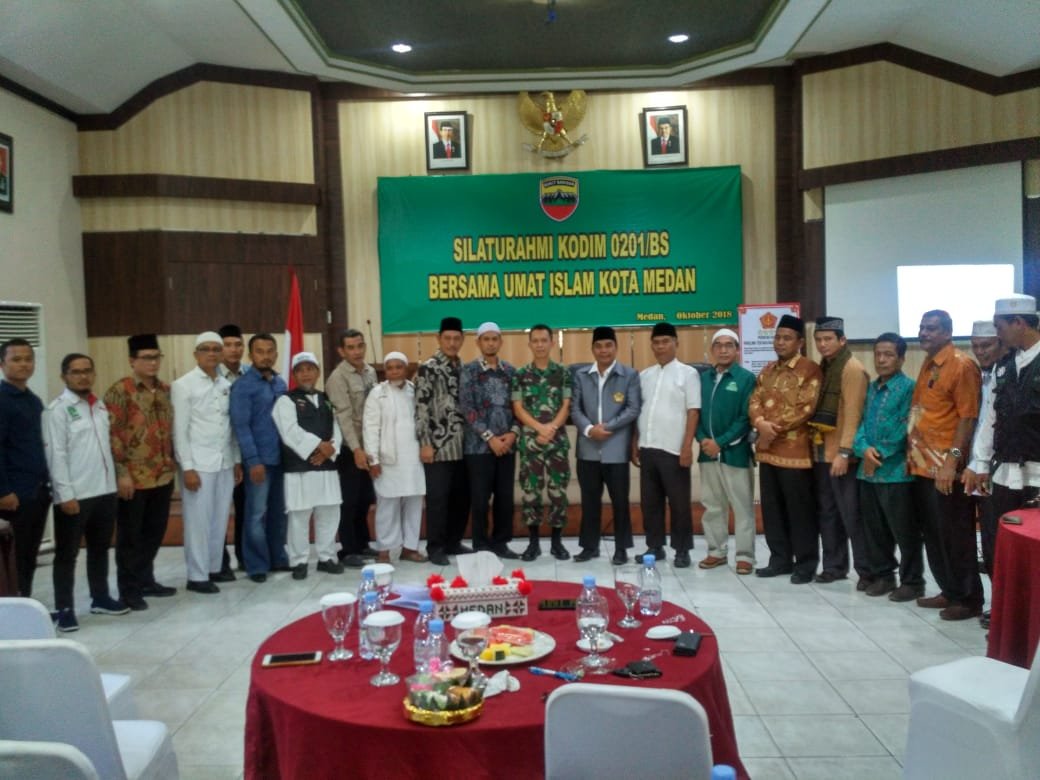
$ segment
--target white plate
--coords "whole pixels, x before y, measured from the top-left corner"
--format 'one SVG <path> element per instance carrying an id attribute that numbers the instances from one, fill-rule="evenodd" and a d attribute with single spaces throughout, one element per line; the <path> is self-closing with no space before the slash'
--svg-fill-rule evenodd
<path id="1" fill-rule="evenodd" d="M 601 637 L 597 644 L 598 652 L 605 652 L 609 650 L 614 646 L 614 642 L 610 639 L 605 637 Z M 588 639 L 582 638 L 577 641 L 577 647 L 584 652 L 591 652 L 591 647 Z"/>
<path id="2" fill-rule="evenodd" d="M 545 657 L 555 649 L 556 645 L 555 639 L 546 633 L 536 630 L 533 642 L 531 655 L 522 657 L 510 655 L 505 660 L 497 661 L 478 661 L 483 666 L 508 666 L 521 664 L 540 659 Z M 451 655 L 457 659 L 467 662 L 454 640 L 449 647 Z"/>
<path id="3" fill-rule="evenodd" d="M 661 625 L 652 627 L 646 631 L 645 636 L 650 639 L 656 639 L 660 640 L 667 639 L 671 639 L 678 636 L 682 632 L 678 627 L 671 625 Z"/>

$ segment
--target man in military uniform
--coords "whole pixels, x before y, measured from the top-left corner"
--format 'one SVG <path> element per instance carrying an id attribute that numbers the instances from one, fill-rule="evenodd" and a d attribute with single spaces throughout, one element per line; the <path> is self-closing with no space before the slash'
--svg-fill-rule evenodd
<path id="1" fill-rule="evenodd" d="M 514 415 L 522 426 L 519 442 L 519 476 L 522 492 L 522 514 L 530 536 L 529 546 L 521 556 L 524 561 L 532 561 L 540 555 L 539 529 L 542 519 L 542 490 L 547 493 L 550 505 L 548 522 L 552 532 L 551 553 L 557 560 L 567 560 L 570 556 L 560 539 L 566 520 L 567 503 L 566 489 L 570 479 L 569 444 L 564 425 L 570 413 L 571 385 L 569 373 L 563 366 L 550 360 L 553 332 L 549 326 L 539 323 L 529 330 L 529 345 L 533 360 L 516 371 L 512 379 L 511 392 Z"/>

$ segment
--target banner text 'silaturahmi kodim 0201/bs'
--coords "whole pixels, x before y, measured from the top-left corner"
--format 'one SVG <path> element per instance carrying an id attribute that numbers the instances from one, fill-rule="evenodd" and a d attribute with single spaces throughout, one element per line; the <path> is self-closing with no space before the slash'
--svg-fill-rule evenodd
<path id="1" fill-rule="evenodd" d="M 400 333 L 436 330 L 442 316 L 457 316 L 470 325 L 493 319 L 505 330 L 520 330 L 543 321 L 557 328 L 586 328 L 598 325 L 639 326 L 665 320 L 677 325 L 718 325 L 735 323 L 743 292 L 743 262 L 741 177 L 739 165 L 709 168 L 644 171 L 594 171 L 575 173 L 380 178 L 378 182 L 379 240 L 383 332 Z"/>

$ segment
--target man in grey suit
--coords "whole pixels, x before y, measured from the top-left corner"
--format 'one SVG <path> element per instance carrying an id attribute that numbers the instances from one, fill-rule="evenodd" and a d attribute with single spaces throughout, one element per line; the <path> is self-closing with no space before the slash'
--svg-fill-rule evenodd
<path id="1" fill-rule="evenodd" d="M 577 473 L 581 494 L 582 512 L 579 542 L 583 550 L 573 558 L 578 563 L 599 557 L 602 491 L 605 484 L 613 506 L 615 545 L 613 563 L 620 565 L 628 561 L 627 548 L 633 546 L 629 505 L 629 460 L 633 427 L 638 418 L 641 405 L 640 375 L 632 368 L 617 362 L 617 342 L 614 328 L 602 326 L 593 331 L 592 347 L 595 363 L 589 367 L 576 370 L 573 376 L 572 419 L 577 429 Z"/>

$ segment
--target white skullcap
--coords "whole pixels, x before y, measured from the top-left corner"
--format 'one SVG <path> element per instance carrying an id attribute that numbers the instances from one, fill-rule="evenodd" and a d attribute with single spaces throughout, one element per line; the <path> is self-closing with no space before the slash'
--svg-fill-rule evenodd
<path id="1" fill-rule="evenodd" d="M 712 345 L 720 338 L 727 337 L 732 338 L 737 345 L 741 344 L 737 333 L 731 329 L 727 328 L 722 328 L 713 335 L 711 343 Z"/>
<path id="2" fill-rule="evenodd" d="M 481 324 L 477 330 L 477 336 L 478 338 L 486 333 L 491 332 L 501 334 L 501 328 L 494 322 L 489 321 Z"/>
<path id="3" fill-rule="evenodd" d="M 384 366 L 391 361 L 399 361 L 403 363 L 407 366 L 409 362 L 408 359 L 404 353 L 399 351 L 393 351 L 384 356 L 383 362 Z"/>
<path id="4" fill-rule="evenodd" d="M 303 363 L 311 363 L 317 367 L 321 366 L 315 354 L 310 352 L 300 352 L 293 356 L 291 364 L 291 368 L 294 370 L 299 365 Z"/>
<path id="5" fill-rule="evenodd" d="M 985 338 L 996 337 L 997 332 L 992 320 L 980 320 L 973 323 L 971 337 Z"/>
<path id="6" fill-rule="evenodd" d="M 1037 314 L 1036 300 L 1033 296 L 1022 294 L 1013 294 L 1010 296 L 997 300 L 995 306 L 995 315 L 1012 316 Z"/>
<path id="7" fill-rule="evenodd" d="M 223 339 L 216 331 L 206 331 L 198 335 L 195 340 L 195 347 L 197 347 L 204 343 L 211 342 L 223 346 Z"/>

